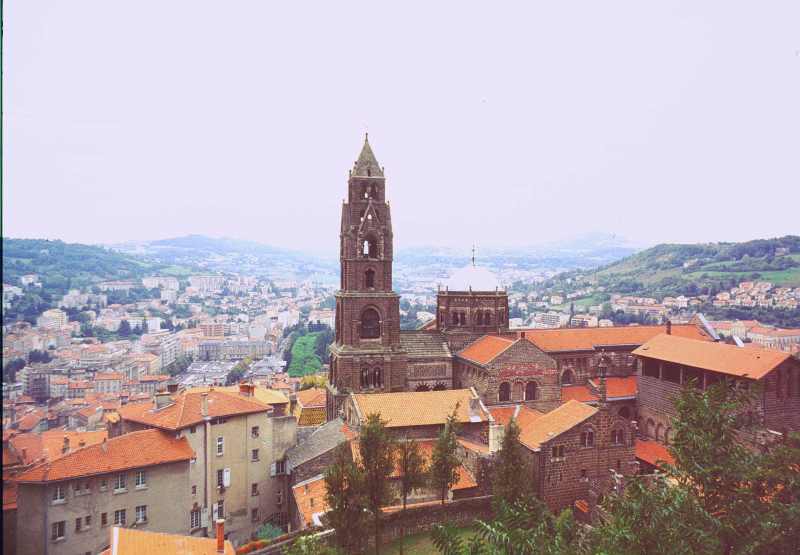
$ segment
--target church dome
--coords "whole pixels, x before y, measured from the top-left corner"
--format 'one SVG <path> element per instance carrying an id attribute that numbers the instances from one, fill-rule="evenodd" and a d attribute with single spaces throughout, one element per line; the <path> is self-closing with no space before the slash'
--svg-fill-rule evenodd
<path id="1" fill-rule="evenodd" d="M 445 284 L 450 291 L 467 291 L 471 288 L 474 291 L 493 291 L 501 286 L 497 276 L 490 270 L 484 267 L 470 265 L 455 271 L 449 278 Z"/>

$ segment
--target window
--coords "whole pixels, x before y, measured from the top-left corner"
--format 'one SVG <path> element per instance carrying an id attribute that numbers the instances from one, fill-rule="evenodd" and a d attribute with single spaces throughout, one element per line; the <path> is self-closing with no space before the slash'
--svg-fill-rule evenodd
<path id="1" fill-rule="evenodd" d="M 664 431 L 664 427 L 660 422 L 656 427 L 655 437 L 657 441 L 663 441 L 664 437 L 663 433 Z"/>
<path id="2" fill-rule="evenodd" d="M 478 312 L 477 315 L 476 321 L 477 325 L 482 326 L 484 322 L 483 312 Z"/>
<path id="3" fill-rule="evenodd" d="M 491 325 L 492 321 L 492 316 L 491 312 L 487 312 L 486 311 L 485 316 L 484 324 L 488 326 L 489 325 Z"/>
<path id="4" fill-rule="evenodd" d="M 365 271 L 365 288 L 375 288 L 375 272 L 372 268 Z"/>
<path id="5" fill-rule="evenodd" d="M 106 526 L 108 525 L 108 515 L 106 512 L 102 512 L 104 513 L 101 513 L 101 526 L 105 527 Z"/>
<path id="6" fill-rule="evenodd" d="M 252 483 L 251 486 L 251 496 L 257 496 L 259 495 L 259 491 L 258 484 L 256 483 Z"/>
<path id="7" fill-rule="evenodd" d="M 535 400 L 537 395 L 537 384 L 534 382 L 528 382 L 525 387 L 525 400 L 528 401 Z"/>
<path id="8" fill-rule="evenodd" d="M 99 487 L 100 491 L 106 491 L 108 487 L 108 480 L 104 478 L 100 480 L 100 485 Z"/>
<path id="9" fill-rule="evenodd" d="M 251 437 L 254 438 L 255 438 L 259 437 L 260 433 L 259 426 L 253 426 L 251 429 Z"/>
<path id="10" fill-rule="evenodd" d="M 56 541 L 61 540 L 65 538 L 66 521 L 60 521 L 52 523 L 51 530 L 51 540 Z"/>
<path id="11" fill-rule="evenodd" d="M 255 509 L 251 509 L 251 522 L 255 523 L 259 521 L 259 509 L 257 508 L 253 508 Z"/>
<path id="12" fill-rule="evenodd" d="M 377 241 L 375 237 L 367 237 L 363 243 L 363 256 L 366 258 L 378 258 L 378 252 Z"/>
<path id="13" fill-rule="evenodd" d="M 452 324 L 454 325 L 458 325 L 458 314 L 454 312 L 452 314 Z"/>
<path id="14" fill-rule="evenodd" d="M 217 518 L 221 519 L 224 518 L 225 513 L 224 512 L 224 500 L 219 500 L 217 504 Z"/>
<path id="15" fill-rule="evenodd" d="M 565 458 L 565 449 L 564 445 L 558 445 L 552 447 L 552 458 L 555 460 L 561 460 Z"/>
<path id="16" fill-rule="evenodd" d="M 619 409 L 618 414 L 621 417 L 626 419 L 630 419 L 630 410 L 628 406 L 624 406 Z"/>
<path id="17" fill-rule="evenodd" d="M 120 510 L 115 510 L 114 515 L 114 524 L 124 526 L 126 523 L 126 512 L 125 508 Z"/>
<path id="18" fill-rule="evenodd" d="M 82 528 L 83 519 L 82 517 L 78 517 L 75 521 L 75 530 L 76 532 L 80 532 Z"/>
<path id="19" fill-rule="evenodd" d="M 380 367 L 377 367 L 372 370 L 372 386 L 376 388 L 382 387 L 382 373 Z"/>
<path id="20" fill-rule="evenodd" d="M 135 485 L 137 489 L 147 488 L 146 475 L 146 471 L 137 471 L 135 478 Z"/>
<path id="21" fill-rule="evenodd" d="M 91 525 L 91 521 L 92 519 L 91 515 L 87 515 L 84 519 L 86 529 L 87 527 L 88 529 Z"/>
<path id="22" fill-rule="evenodd" d="M 190 513 L 190 529 L 194 530 L 200 527 L 201 519 L 201 513 L 200 509 L 193 509 Z"/>
<path id="23" fill-rule="evenodd" d="M 283 498 L 282 491 L 280 490 L 278 490 L 276 494 L 276 504 L 280 507 L 282 504 Z"/>
<path id="24" fill-rule="evenodd" d="M 377 311 L 372 308 L 368 308 L 362 313 L 361 320 L 361 338 L 368 339 L 380 338 L 381 333 L 380 328 L 380 317 Z"/>
<path id="25" fill-rule="evenodd" d="M 671 363 L 664 363 L 662 374 L 662 379 L 674 383 L 679 384 L 680 382 L 681 371 L 679 366 Z"/>
<path id="26" fill-rule="evenodd" d="M 143 523 L 147 522 L 147 505 L 142 505 L 140 506 L 136 506 L 135 510 L 136 518 L 136 523 Z"/>
<path id="27" fill-rule="evenodd" d="M 616 429 L 611 431 L 611 442 L 615 445 L 619 445 L 623 444 L 624 440 L 624 432 L 620 429 Z"/>
<path id="28" fill-rule="evenodd" d="M 561 384 L 564 385 L 572 385 L 574 382 L 574 376 L 571 370 L 566 370 L 562 375 Z"/>
<path id="29" fill-rule="evenodd" d="M 54 505 L 55 504 L 64 503 L 66 500 L 65 496 L 66 492 L 64 485 L 56 485 L 53 491 L 52 501 Z"/>
<path id="30" fill-rule="evenodd" d="M 216 442 L 216 450 L 217 456 L 219 456 L 223 455 L 224 451 L 224 437 L 220 436 L 218 436 Z"/>
<path id="31" fill-rule="evenodd" d="M 253 449 L 251 455 L 251 461 L 255 462 L 259 460 L 259 449 Z"/>
<path id="32" fill-rule="evenodd" d="M 191 492 L 193 496 L 196 495 L 197 491 L 197 487 L 198 486 L 194 485 L 191 488 Z"/>
<path id="33" fill-rule="evenodd" d="M 192 434 L 196 433 L 196 426 L 191 426 L 190 429 L 190 433 Z"/>
<path id="34" fill-rule="evenodd" d="M 659 378 L 659 363 L 652 360 L 647 359 L 643 361 L 642 370 L 642 375 L 648 377 Z"/>
<path id="35" fill-rule="evenodd" d="M 115 484 L 114 488 L 115 492 L 118 491 L 124 491 L 126 488 L 126 478 L 125 474 L 116 474 L 115 480 Z"/>
<path id="36" fill-rule="evenodd" d="M 591 430 L 587 430 L 582 432 L 580 441 L 582 447 L 592 447 L 594 444 L 594 432 Z"/>
<path id="37" fill-rule="evenodd" d="M 272 463 L 270 476 L 273 476 L 286 474 L 286 464 L 285 460 L 280 460 Z"/>
<path id="38" fill-rule="evenodd" d="M 588 481 L 587 470 L 585 469 L 581 469 L 580 474 L 580 481 Z"/>
<path id="39" fill-rule="evenodd" d="M 362 368 L 360 378 L 360 383 L 362 388 L 366 388 L 369 387 L 369 375 L 370 373 L 368 368 Z"/>
<path id="40" fill-rule="evenodd" d="M 465 314 L 466 313 L 462 312 L 460 313 L 459 314 L 459 323 L 461 326 L 465 326 L 466 324 L 466 319 Z"/>
<path id="41" fill-rule="evenodd" d="M 217 486 L 219 487 L 223 487 L 224 485 L 224 473 L 223 469 L 218 469 L 217 472 Z"/>
<path id="42" fill-rule="evenodd" d="M 499 402 L 506 402 L 510 401 L 511 391 L 511 387 L 508 382 L 504 382 L 500 384 L 499 393 Z"/>

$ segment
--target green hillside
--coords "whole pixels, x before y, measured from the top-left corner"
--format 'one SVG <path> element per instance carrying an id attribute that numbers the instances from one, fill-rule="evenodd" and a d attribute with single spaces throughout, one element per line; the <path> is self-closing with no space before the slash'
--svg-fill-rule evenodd
<path id="1" fill-rule="evenodd" d="M 780 286 L 800 287 L 800 236 L 786 236 L 780 238 L 733 243 L 681 244 L 661 244 L 599 269 L 591 274 L 598 284 L 606 286 L 608 291 L 620 293 L 646 294 L 655 296 L 704 293 L 711 294 L 733 287 L 741 281 L 750 279 L 770 281 Z"/>

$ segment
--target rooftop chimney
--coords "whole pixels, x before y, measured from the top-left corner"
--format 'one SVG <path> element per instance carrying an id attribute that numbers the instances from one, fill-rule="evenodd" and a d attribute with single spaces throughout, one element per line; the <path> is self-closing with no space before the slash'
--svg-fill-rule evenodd
<path id="1" fill-rule="evenodd" d="M 224 527 L 225 519 L 217 519 L 215 523 L 216 525 L 216 548 L 217 553 L 224 553 L 224 541 L 225 543 L 224 534 Z"/>
<path id="2" fill-rule="evenodd" d="M 64 434 L 62 448 L 62 453 L 65 454 L 69 452 L 70 448 L 70 441 L 68 436 Z"/>
<path id="3" fill-rule="evenodd" d="M 526 333 L 527 332 L 523 331 L 521 333 L 521 338 L 525 339 L 526 337 Z"/>
<path id="4" fill-rule="evenodd" d="M 671 320 L 667 320 L 666 323 L 666 333 L 667 335 L 671 335 L 672 327 Z"/>
<path id="5" fill-rule="evenodd" d="M 178 384 L 176 383 L 171 383 L 167 384 L 167 391 L 172 394 L 177 393 L 178 389 Z"/>
<path id="6" fill-rule="evenodd" d="M 208 415 L 208 393 L 205 392 L 201 394 L 201 416 L 203 417 L 207 417 Z"/>
<path id="7" fill-rule="evenodd" d="M 240 394 L 250 397 L 254 396 L 254 390 L 255 386 L 251 383 L 242 382 L 239 385 Z"/>

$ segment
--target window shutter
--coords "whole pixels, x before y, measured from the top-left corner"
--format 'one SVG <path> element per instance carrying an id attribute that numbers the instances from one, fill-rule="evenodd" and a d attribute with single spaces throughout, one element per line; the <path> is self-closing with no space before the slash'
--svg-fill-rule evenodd
<path id="1" fill-rule="evenodd" d="M 231 478 L 231 473 L 230 468 L 226 468 L 224 469 L 223 478 L 223 484 L 226 488 L 230 486 Z"/>
<path id="2" fill-rule="evenodd" d="M 212 507 L 212 519 L 215 523 L 218 518 L 218 504 L 214 503 Z"/>
<path id="3" fill-rule="evenodd" d="M 270 476 L 274 477 L 275 475 L 276 477 L 276 464 L 274 461 L 271 465 L 270 470 Z"/>

